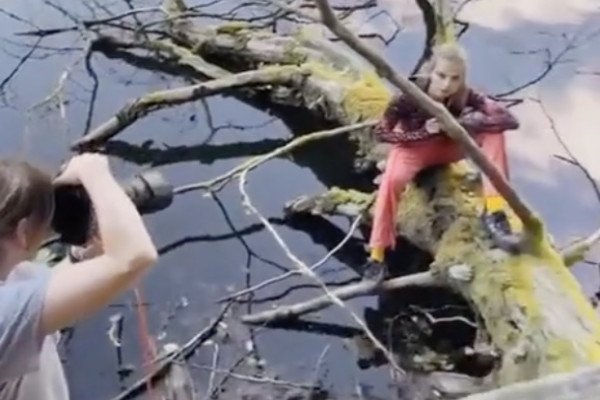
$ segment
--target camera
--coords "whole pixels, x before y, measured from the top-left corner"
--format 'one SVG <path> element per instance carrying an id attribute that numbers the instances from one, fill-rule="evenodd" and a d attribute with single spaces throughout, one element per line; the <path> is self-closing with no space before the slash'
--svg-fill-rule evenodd
<path id="1" fill-rule="evenodd" d="M 64 243 L 74 245 L 84 245 L 90 237 L 90 229 L 94 220 L 93 206 L 88 194 L 82 185 L 57 185 L 54 189 L 55 210 L 51 222 L 52 229 L 59 236 L 58 240 Z M 172 185 L 167 182 L 161 173 L 155 170 L 148 170 L 135 175 L 120 185 L 142 215 L 156 212 L 166 208 L 172 203 L 174 193 Z"/>

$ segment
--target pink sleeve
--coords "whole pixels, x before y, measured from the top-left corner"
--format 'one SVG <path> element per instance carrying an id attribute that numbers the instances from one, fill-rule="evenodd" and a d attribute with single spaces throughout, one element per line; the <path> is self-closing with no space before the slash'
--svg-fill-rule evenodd
<path id="1" fill-rule="evenodd" d="M 484 132 L 502 132 L 506 130 L 517 129 L 519 126 L 519 122 L 510 111 L 497 102 L 477 92 L 471 91 L 467 102 L 467 106 L 463 113 L 459 118 L 459 123 L 469 131 L 473 133 Z"/>

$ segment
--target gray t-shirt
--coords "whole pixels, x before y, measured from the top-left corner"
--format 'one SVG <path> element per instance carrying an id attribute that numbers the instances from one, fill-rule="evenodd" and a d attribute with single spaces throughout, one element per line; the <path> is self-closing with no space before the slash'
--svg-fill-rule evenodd
<path id="1" fill-rule="evenodd" d="M 5 281 L 0 281 L 0 400 L 69 400 L 66 381 L 57 350 L 58 335 L 42 336 L 39 324 L 50 273 L 45 265 L 26 262 L 18 265 Z"/>

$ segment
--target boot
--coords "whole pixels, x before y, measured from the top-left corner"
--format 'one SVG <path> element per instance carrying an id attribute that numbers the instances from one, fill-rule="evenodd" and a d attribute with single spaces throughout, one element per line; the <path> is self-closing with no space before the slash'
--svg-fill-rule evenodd
<path id="1" fill-rule="evenodd" d="M 507 214 L 503 209 L 495 212 L 485 212 L 483 215 L 483 222 L 486 229 L 495 244 L 500 248 L 508 252 L 515 253 L 519 251 L 521 246 L 521 236 L 518 234 L 513 232 Z"/>
<path id="2" fill-rule="evenodd" d="M 387 267 L 385 263 L 368 258 L 370 259 L 364 264 L 362 277 L 363 281 L 368 281 L 380 284 L 384 281 L 387 274 Z"/>

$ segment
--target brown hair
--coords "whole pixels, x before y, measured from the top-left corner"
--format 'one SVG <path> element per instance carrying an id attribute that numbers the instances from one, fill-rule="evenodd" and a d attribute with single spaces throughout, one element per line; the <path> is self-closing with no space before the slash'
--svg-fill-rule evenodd
<path id="1" fill-rule="evenodd" d="M 0 237 L 5 237 L 14 233 L 19 221 L 24 218 L 31 218 L 32 223 L 40 227 L 50 222 L 52 216 L 54 205 L 53 187 L 51 178 L 46 173 L 24 161 L 9 159 L 0 160 Z"/>
<path id="2" fill-rule="evenodd" d="M 432 56 L 423 66 L 417 76 L 417 84 L 425 91 L 429 84 L 430 76 L 434 69 L 438 60 L 443 59 L 461 65 L 463 72 L 461 85 L 456 93 L 450 97 L 446 105 L 447 105 L 451 112 L 460 113 L 466 105 L 469 93 L 469 89 L 466 84 L 467 66 L 468 60 L 466 52 L 458 43 L 445 43 L 435 46 L 432 50 Z"/>

